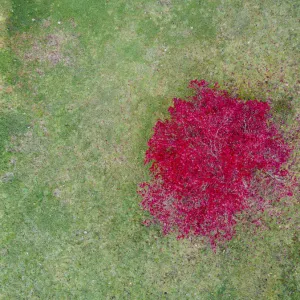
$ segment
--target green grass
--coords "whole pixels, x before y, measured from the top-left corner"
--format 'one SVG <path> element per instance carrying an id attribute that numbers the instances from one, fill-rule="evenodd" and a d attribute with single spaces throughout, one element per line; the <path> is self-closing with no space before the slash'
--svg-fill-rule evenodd
<path id="1" fill-rule="evenodd" d="M 177 241 L 174 236 L 163 237 L 157 227 L 147 228 L 140 224 L 147 216 L 139 207 L 140 198 L 136 194 L 137 184 L 149 178 L 147 168 L 143 164 L 143 157 L 152 128 L 158 118 L 164 118 L 173 97 L 184 97 L 192 93 L 186 88 L 189 81 L 196 78 L 218 83 L 233 94 L 244 98 L 273 99 L 273 109 L 276 120 L 288 120 L 288 126 L 295 126 L 293 119 L 300 109 L 297 70 L 299 38 L 299 3 L 295 1 L 191 1 L 163 0 L 159 1 L 81 0 L 39 0 L 23 1 L 4 1 L 2 7 L 8 31 L 4 32 L 0 52 L 1 85 L 0 114 L 0 148 L 1 154 L 0 177 L 0 255 L 0 299 L 299 299 L 300 292 L 298 203 L 299 193 L 286 201 L 288 205 L 278 204 L 272 209 L 284 212 L 277 221 L 264 214 L 269 229 L 254 233 L 254 228 L 247 223 L 238 225 L 236 237 L 215 254 L 201 241 Z M 299 175 L 299 164 L 294 168 Z"/>

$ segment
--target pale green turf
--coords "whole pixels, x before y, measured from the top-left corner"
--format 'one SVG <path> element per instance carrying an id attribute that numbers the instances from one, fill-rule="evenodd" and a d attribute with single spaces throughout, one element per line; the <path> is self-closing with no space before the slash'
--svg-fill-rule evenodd
<path id="1" fill-rule="evenodd" d="M 1 166 L 0 171 L 0 214 L 1 226 L 0 299 L 299 299 L 300 284 L 298 223 L 297 196 L 289 200 L 290 206 L 276 205 L 285 212 L 277 223 L 266 216 L 270 229 L 253 234 L 253 229 L 247 223 L 238 227 L 238 234 L 228 245 L 227 249 L 219 249 L 216 255 L 199 241 L 177 241 L 174 236 L 162 237 L 158 228 L 145 228 L 140 222 L 148 216 L 138 207 L 140 200 L 136 193 L 137 184 L 148 178 L 147 167 L 143 166 L 143 157 L 152 128 L 158 118 L 165 117 L 172 98 L 190 95 L 187 85 L 189 81 L 196 78 L 219 83 L 234 95 L 238 94 L 245 99 L 256 98 L 265 100 L 270 96 L 274 101 L 274 113 L 277 120 L 284 118 L 293 126 L 293 118 L 299 109 L 297 82 L 299 1 L 178 1 L 166 0 L 154 1 L 54 0 L 2 1 L 3 18 L 9 16 L 0 61 L 2 76 L 0 135 Z"/>

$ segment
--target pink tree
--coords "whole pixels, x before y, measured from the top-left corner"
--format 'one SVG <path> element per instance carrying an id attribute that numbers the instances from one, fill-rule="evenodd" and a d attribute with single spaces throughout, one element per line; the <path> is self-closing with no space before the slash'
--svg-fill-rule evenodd
<path id="1" fill-rule="evenodd" d="M 139 193 L 142 197 L 141 206 L 153 216 L 153 221 L 158 222 L 162 227 L 163 233 L 176 232 L 179 239 L 193 235 L 199 235 L 208 237 L 214 250 L 217 241 L 225 241 L 231 239 L 235 233 L 234 228 L 236 221 L 235 214 L 254 207 L 258 210 L 263 210 L 266 203 L 279 200 L 283 197 L 292 195 L 291 189 L 287 184 L 290 173 L 281 167 L 288 161 L 292 149 L 284 140 L 282 135 L 272 122 L 268 103 L 255 100 L 243 101 L 239 99 L 230 97 L 226 91 L 219 90 L 217 84 L 213 88 L 209 88 L 207 82 L 194 80 L 190 82 L 190 87 L 196 91 L 196 95 L 188 101 L 175 98 L 173 107 L 169 107 L 170 119 L 163 121 L 159 120 L 154 127 L 154 133 L 148 143 L 148 148 L 145 158 L 145 164 L 151 162 L 150 171 L 152 175 L 151 181 L 141 183 Z"/>

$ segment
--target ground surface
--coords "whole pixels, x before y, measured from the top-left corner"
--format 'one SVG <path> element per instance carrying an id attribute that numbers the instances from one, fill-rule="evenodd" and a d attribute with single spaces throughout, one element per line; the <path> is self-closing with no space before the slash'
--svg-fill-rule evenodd
<path id="1" fill-rule="evenodd" d="M 294 118 L 300 108 L 298 87 L 299 1 L 235 1 L 162 0 L 158 1 L 88 0 L 2 0 L 0 4 L 0 67 L 1 71 L 0 126 L 0 223 L 0 299 L 300 299 L 300 284 L 299 253 L 300 249 L 297 194 L 291 199 L 270 209 L 264 216 L 267 224 L 254 234 L 255 228 L 246 222 L 238 226 L 235 238 L 215 254 L 200 241 L 177 241 L 174 236 L 162 237 L 158 228 L 140 225 L 146 216 L 138 206 L 140 200 L 136 193 L 137 184 L 147 179 L 148 173 L 143 161 L 146 144 L 156 120 L 164 117 L 173 97 L 187 96 L 190 92 L 186 87 L 189 81 L 196 78 L 218 83 L 232 94 L 246 99 L 257 98 L 261 100 L 273 99 L 272 107 L 276 121 L 287 120 L 287 129 L 295 125 Z M 282 213 L 275 219 L 269 216 Z M 294 170 L 299 173 L 299 164 Z"/>

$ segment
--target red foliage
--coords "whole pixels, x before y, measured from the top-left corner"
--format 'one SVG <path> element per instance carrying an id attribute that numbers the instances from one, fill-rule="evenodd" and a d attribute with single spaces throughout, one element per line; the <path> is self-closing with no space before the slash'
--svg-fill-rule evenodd
<path id="1" fill-rule="evenodd" d="M 153 216 L 153 220 L 161 225 L 164 234 L 175 231 L 180 239 L 192 235 L 200 235 L 208 237 L 214 249 L 217 241 L 230 240 L 234 234 L 235 214 L 254 207 L 259 210 L 263 210 L 266 203 L 291 195 L 291 190 L 286 183 L 290 173 L 281 166 L 287 162 L 292 150 L 271 120 L 270 109 L 268 103 L 255 100 L 244 101 L 230 97 L 226 91 L 219 90 L 217 84 L 213 88 L 209 88 L 207 82 L 194 80 L 190 84 L 197 94 L 188 101 L 175 98 L 173 107 L 169 107 L 170 119 L 163 121 L 159 120 L 154 127 L 154 133 L 148 144 L 149 148 L 146 153 L 145 163 L 153 162 L 150 168 L 152 176 L 151 182 L 145 182 L 140 185 L 139 193 L 143 199 L 140 205 Z"/>

